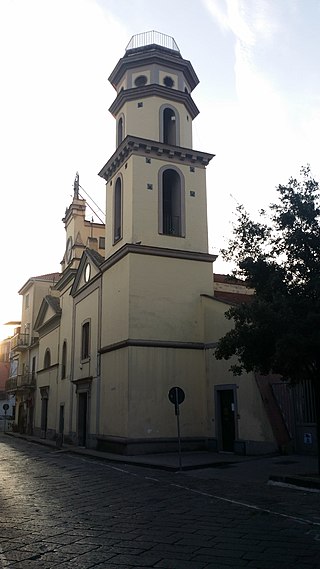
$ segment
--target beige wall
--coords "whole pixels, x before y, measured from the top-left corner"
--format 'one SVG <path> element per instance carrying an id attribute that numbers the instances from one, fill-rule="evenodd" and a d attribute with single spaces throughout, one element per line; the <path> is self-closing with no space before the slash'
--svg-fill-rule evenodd
<path id="1" fill-rule="evenodd" d="M 194 342 L 202 342 L 203 338 L 201 314 L 200 294 L 205 291 L 209 294 L 212 290 L 212 267 L 211 263 L 181 259 L 134 254 L 130 256 L 130 321 L 129 338 L 145 338 L 159 340 Z"/>
<path id="2" fill-rule="evenodd" d="M 205 369 L 204 353 L 200 350 L 164 348 L 130 347 L 128 399 L 129 403 L 129 428 L 130 436 L 148 438 L 177 437 L 177 426 L 174 405 L 168 400 L 168 393 L 171 387 L 180 386 L 185 392 L 185 400 L 180 408 L 181 437 L 206 436 Z"/>
<path id="3" fill-rule="evenodd" d="M 59 361 L 60 363 L 57 384 L 57 396 L 55 404 L 56 414 L 56 423 L 58 428 L 59 422 L 59 408 L 61 404 L 64 404 L 64 422 L 65 432 L 67 433 L 72 430 L 72 396 L 74 389 L 71 379 L 73 378 L 72 360 L 73 348 L 73 298 L 70 294 L 71 284 L 62 292 L 60 299 L 60 306 L 62 310 L 60 323 L 59 344 Z M 66 371 L 66 379 L 61 379 L 61 368 L 63 344 L 66 340 L 67 348 Z"/>
<path id="4" fill-rule="evenodd" d="M 129 257 L 127 256 L 119 262 L 102 274 L 102 307 L 101 330 L 101 346 L 104 346 L 125 340 L 129 337 Z"/>
<path id="5" fill-rule="evenodd" d="M 119 116 L 123 113 L 125 120 L 125 126 L 124 135 L 130 135 L 148 139 L 149 140 L 160 141 L 160 108 L 165 104 L 175 109 L 179 115 L 180 133 L 180 142 L 179 146 L 186 148 L 192 148 L 192 120 L 190 115 L 184 105 L 184 104 L 158 97 L 149 97 L 145 98 L 137 98 L 136 100 L 125 103 L 119 112 Z M 143 107 L 138 107 L 137 102 L 143 102 Z"/>
<path id="6" fill-rule="evenodd" d="M 100 434 L 119 437 L 146 438 L 176 437 L 177 433 L 176 417 L 174 411 L 174 407 L 168 398 L 169 389 L 174 386 L 179 386 L 184 389 L 186 396 L 185 401 L 181 407 L 181 435 L 185 437 L 199 436 L 206 436 L 207 430 L 205 381 L 205 364 L 204 355 L 201 350 L 182 350 L 170 348 L 142 347 L 129 347 L 102 354 L 101 383 L 101 403 L 103 410 L 100 423 L 101 427 Z"/>
<path id="7" fill-rule="evenodd" d="M 100 311 L 99 288 L 97 284 L 91 290 L 89 289 L 87 295 L 80 296 L 75 298 L 74 325 L 74 338 L 73 361 L 73 379 L 77 381 L 92 378 L 90 397 L 89 401 L 90 405 L 90 411 L 88 415 L 89 420 L 88 429 L 91 434 L 96 433 L 97 419 L 97 387 L 98 365 L 98 351 L 100 347 L 100 332 L 99 328 L 100 324 L 99 309 Z M 82 326 L 85 321 L 90 321 L 90 357 L 85 360 L 81 359 Z M 77 400 L 75 396 L 73 400 L 72 417 L 72 431 L 77 432 Z M 75 395 L 75 388 L 73 392 Z"/>
<path id="8" fill-rule="evenodd" d="M 217 427 L 218 428 L 214 397 L 214 387 L 221 385 L 236 385 L 237 408 L 239 416 L 237 421 L 238 437 L 240 439 L 274 443 L 274 438 L 268 418 L 264 408 L 260 393 L 253 373 L 244 373 L 240 376 L 234 376 L 229 369 L 232 364 L 235 360 L 217 360 L 214 356 L 214 350 L 210 349 L 206 351 L 207 383 L 208 397 L 208 417 L 212 424 L 212 432 L 217 436 Z M 224 314 L 230 307 L 224 303 L 204 297 L 201 298 L 204 314 L 204 333 L 206 342 L 217 342 L 232 326 L 232 322 L 226 319 Z"/>
<path id="9" fill-rule="evenodd" d="M 99 434 L 104 435 L 120 437 L 126 437 L 130 435 L 128 428 L 128 414 L 129 410 L 128 393 L 128 376 L 129 372 L 128 349 L 127 348 L 106 353 L 101 355 L 101 377 Z"/>
<path id="10" fill-rule="evenodd" d="M 167 161 L 152 158 L 151 164 L 147 164 L 144 156 L 132 155 L 117 173 L 107 185 L 107 212 L 106 235 L 106 259 L 112 255 L 126 243 L 135 243 L 140 240 L 145 245 L 201 252 L 208 252 L 207 223 L 207 205 L 205 183 L 206 172 L 204 168 L 195 168 L 195 173 L 191 172 L 188 164 L 179 163 L 177 167 L 183 176 L 185 184 L 185 222 L 186 230 L 185 237 L 176 237 L 159 234 L 159 170 L 164 166 L 169 167 L 176 165 Z M 114 244 L 113 240 L 114 222 L 114 189 L 118 176 L 122 178 L 123 198 L 123 215 L 122 219 L 123 237 Z M 147 189 L 147 184 L 152 184 L 153 190 Z M 190 196 L 190 191 L 195 191 L 195 197 Z"/>

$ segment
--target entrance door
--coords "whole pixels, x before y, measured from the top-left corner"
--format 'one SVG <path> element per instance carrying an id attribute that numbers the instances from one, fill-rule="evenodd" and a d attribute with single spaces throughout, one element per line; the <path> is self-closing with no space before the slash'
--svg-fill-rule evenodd
<path id="1" fill-rule="evenodd" d="M 64 405 L 60 405 L 59 422 L 59 434 L 63 435 L 64 431 Z"/>
<path id="2" fill-rule="evenodd" d="M 87 430 L 87 392 L 83 393 L 79 393 L 78 398 L 78 438 L 80 446 L 86 446 Z"/>
<path id="3" fill-rule="evenodd" d="M 48 398 L 44 397 L 46 398 L 42 398 L 41 403 L 41 436 L 42 438 L 46 438 L 47 425 L 48 411 Z"/>
<path id="4" fill-rule="evenodd" d="M 221 432 L 221 450 L 228 452 L 234 452 L 235 430 L 235 414 L 234 393 L 233 389 L 223 389 L 218 391 L 219 397 L 219 404 Z"/>

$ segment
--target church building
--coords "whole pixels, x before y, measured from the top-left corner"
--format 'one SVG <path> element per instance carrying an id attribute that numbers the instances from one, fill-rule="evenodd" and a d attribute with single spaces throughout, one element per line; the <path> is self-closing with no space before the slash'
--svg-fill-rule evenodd
<path id="1" fill-rule="evenodd" d="M 211 161 L 214 168 L 214 154 L 193 149 L 192 124 L 199 112 L 192 95 L 199 81 L 191 62 L 183 58 L 174 39 L 153 31 L 133 37 L 108 79 L 116 91 L 110 110 L 115 120 L 116 150 L 98 173 L 105 181 L 106 203 L 106 221 L 104 225 L 85 220 L 86 201 L 79 195 L 79 177 L 75 179 L 73 199 L 63 218 L 66 234 L 66 245 L 59 278 L 43 298 L 32 332 L 37 351 L 36 389 L 34 394 L 33 431 L 38 436 L 52 438 L 63 436 L 66 442 L 117 453 L 136 454 L 176 450 L 177 432 L 175 408 L 167 395 L 174 386 L 185 393 L 179 409 L 182 446 L 184 450 L 209 450 L 258 454 L 278 450 L 281 437 L 275 428 L 258 382 L 253 373 L 235 378 L 229 370 L 230 362 L 217 361 L 214 356 L 215 343 L 231 327 L 224 315 L 230 303 L 247 301 L 251 293 L 242 283 L 231 283 L 217 275 L 214 280 L 213 265 L 216 257 L 208 252 L 206 169 Z"/>

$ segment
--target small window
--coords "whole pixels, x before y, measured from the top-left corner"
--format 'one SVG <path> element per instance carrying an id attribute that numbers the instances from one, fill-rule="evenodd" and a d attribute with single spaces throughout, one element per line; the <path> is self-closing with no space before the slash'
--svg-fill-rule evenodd
<path id="1" fill-rule="evenodd" d="M 174 86 L 174 82 L 172 78 L 169 76 L 165 76 L 163 80 L 163 84 L 167 87 L 172 88 Z"/>
<path id="2" fill-rule="evenodd" d="M 144 75 L 140 75 L 135 79 L 134 83 L 136 87 L 140 87 L 146 85 L 148 80 L 146 76 Z"/>
<path id="3" fill-rule="evenodd" d="M 81 354 L 81 360 L 88 359 L 90 355 L 90 324 L 89 322 L 85 322 L 82 327 L 82 333 Z"/>
<path id="4" fill-rule="evenodd" d="M 29 295 L 28 293 L 25 297 L 25 309 L 28 309 L 29 307 Z"/>
<path id="5" fill-rule="evenodd" d="M 50 367 L 51 365 L 51 354 L 49 349 L 46 349 L 45 355 L 44 358 L 44 367 L 45 369 Z"/>
<path id="6" fill-rule="evenodd" d="M 99 248 L 101 249 L 105 249 L 105 237 L 99 237 Z"/>
<path id="7" fill-rule="evenodd" d="M 62 354 L 61 373 L 61 379 L 65 379 L 66 375 L 66 371 L 67 353 L 67 346 L 66 341 L 64 341 L 62 350 Z"/>
<path id="8" fill-rule="evenodd" d="M 138 108 L 142 108 L 143 106 L 143 102 L 138 102 L 137 106 Z"/>

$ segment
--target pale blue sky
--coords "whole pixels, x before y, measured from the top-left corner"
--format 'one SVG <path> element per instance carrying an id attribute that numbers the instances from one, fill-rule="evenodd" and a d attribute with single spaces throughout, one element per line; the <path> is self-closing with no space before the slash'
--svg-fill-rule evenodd
<path id="1" fill-rule="evenodd" d="M 0 0 L 0 47 L 1 51 L 0 128 L 2 214 L 1 218 L 2 270 L 0 305 L 0 323 L 20 317 L 21 299 L 16 293 L 29 277 L 59 270 L 65 246 L 65 235 L 61 218 L 70 202 L 75 171 L 79 170 L 81 186 L 104 208 L 104 183 L 96 174 L 115 149 L 115 124 L 108 110 L 115 94 L 107 79 L 133 34 L 153 29 L 174 37 L 184 58 L 191 60 L 201 82 L 192 95 L 201 112 L 194 122 L 194 148 L 216 154 L 207 172 L 210 252 L 218 253 L 229 233 L 237 200 L 253 212 L 267 205 L 275 196 L 275 185 L 286 182 L 290 175 L 297 175 L 301 165 L 309 162 L 314 173 L 319 179 L 320 85 L 320 0 L 128 0 Z M 215 272 L 226 271 L 226 267 L 219 259 L 214 266 Z"/>

